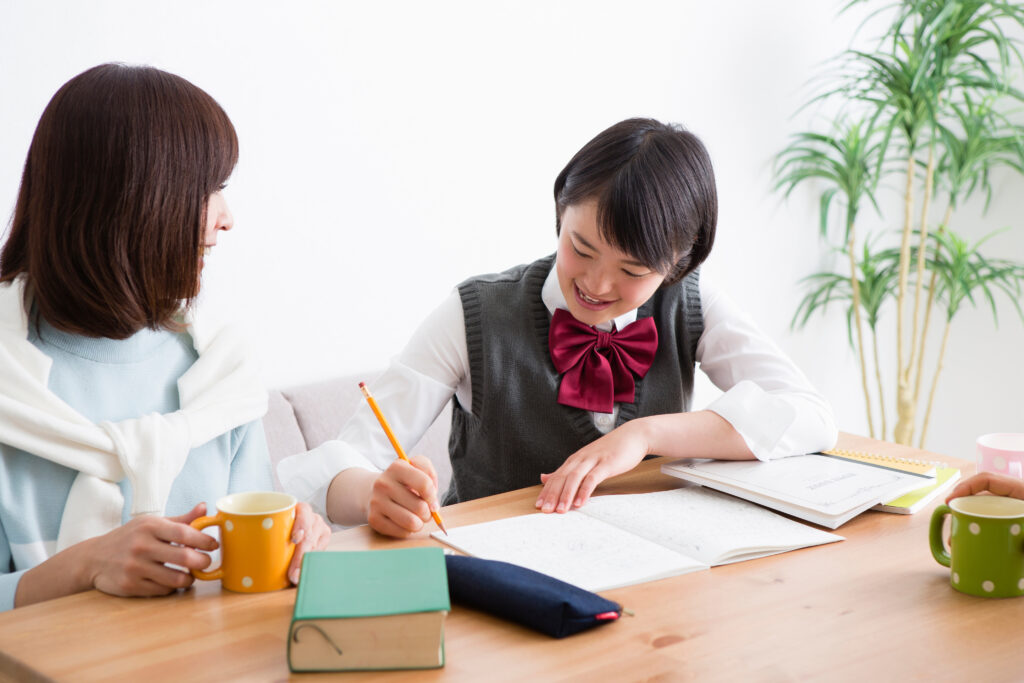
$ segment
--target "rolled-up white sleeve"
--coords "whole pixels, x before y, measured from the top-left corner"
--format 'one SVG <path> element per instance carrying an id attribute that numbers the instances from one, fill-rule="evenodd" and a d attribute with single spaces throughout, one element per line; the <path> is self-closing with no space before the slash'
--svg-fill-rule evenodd
<path id="1" fill-rule="evenodd" d="M 342 471 L 354 467 L 358 467 L 370 470 L 378 469 L 372 462 L 350 445 L 340 440 L 330 440 L 311 450 L 284 458 L 277 464 L 277 473 L 283 490 L 310 504 L 315 512 L 326 518 L 326 501 L 327 491 L 334 477 Z"/>
<path id="2" fill-rule="evenodd" d="M 757 326 L 730 298 L 702 277 L 700 287 L 705 328 L 698 343 L 696 357 L 701 369 L 723 394 L 706 407 L 728 421 L 759 460 L 764 460 L 819 451 L 834 446 L 839 435 L 829 403 L 813 387 L 799 368 Z"/>
<path id="3" fill-rule="evenodd" d="M 375 398 L 400 443 L 407 448 L 417 443 L 456 393 L 464 404 L 469 405 L 468 352 L 465 339 L 465 326 L 460 296 L 456 290 L 421 324 L 401 353 L 373 383 L 371 387 Z M 284 490 L 307 502 L 321 514 L 325 514 L 327 491 L 333 478 L 342 471 L 355 467 L 381 472 L 395 460 L 396 454 L 370 407 L 363 400 L 335 438 L 309 451 L 283 459 L 278 465 L 278 475 Z"/>

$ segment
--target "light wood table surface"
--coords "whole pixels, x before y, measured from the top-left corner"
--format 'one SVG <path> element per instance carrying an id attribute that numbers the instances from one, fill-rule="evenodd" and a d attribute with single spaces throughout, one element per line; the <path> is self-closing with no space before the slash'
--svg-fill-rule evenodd
<path id="1" fill-rule="evenodd" d="M 218 582 L 197 582 L 197 587 L 168 597 L 147 599 L 118 598 L 91 591 L 0 614 L 0 680 L 161 681 L 278 681 L 287 679 L 402 680 L 533 681 L 566 680 L 828 680 L 1024 680 L 1024 599 L 985 599 L 960 594 L 949 587 L 949 570 L 936 564 L 929 553 L 927 527 L 933 505 L 911 516 L 868 511 L 839 528 L 844 541 L 605 592 L 636 615 L 559 641 L 455 604 L 446 622 L 446 666 L 439 670 L 291 675 L 286 664 L 286 642 L 295 589 L 263 594 L 236 594 L 221 590 Z M 534 512 L 535 487 L 444 508 L 443 516 L 448 527 Z M 603 484 L 598 493 L 635 493 L 676 487 L 681 481 L 658 473 L 658 459 Z M 401 542 L 385 539 L 362 527 L 334 534 L 331 549 L 369 549 L 435 543 L 427 536 Z M 840 447 L 954 462 L 969 476 L 973 463 L 843 434 Z"/>

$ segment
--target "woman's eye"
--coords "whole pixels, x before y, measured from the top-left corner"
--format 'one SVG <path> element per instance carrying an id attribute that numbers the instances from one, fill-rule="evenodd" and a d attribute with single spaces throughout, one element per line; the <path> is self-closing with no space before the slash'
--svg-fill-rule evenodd
<path id="1" fill-rule="evenodd" d="M 583 258 L 590 258 L 590 256 L 589 255 L 582 252 L 574 245 L 576 244 L 571 244 L 572 248 L 576 255 L 577 255 Z"/>
<path id="2" fill-rule="evenodd" d="M 634 278 L 641 278 L 645 277 L 650 274 L 650 272 L 642 273 L 637 273 L 630 271 L 626 269 L 622 269 L 622 272 L 628 276 Z"/>

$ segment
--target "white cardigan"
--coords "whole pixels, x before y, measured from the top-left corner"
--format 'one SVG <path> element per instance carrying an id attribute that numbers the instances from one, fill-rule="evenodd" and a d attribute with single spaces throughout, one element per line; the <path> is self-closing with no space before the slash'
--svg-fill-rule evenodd
<path id="1" fill-rule="evenodd" d="M 57 543 L 58 551 L 83 540 L 109 532 L 120 525 L 124 500 L 117 482 L 127 478 L 133 489 L 131 516 L 163 514 L 170 489 L 191 449 L 263 415 L 267 407 L 267 395 L 239 336 L 227 327 L 208 335 L 191 315 L 185 319 L 199 358 L 178 381 L 181 409 L 170 414 L 151 414 L 135 419 L 94 424 L 57 397 L 47 386 L 51 359 L 27 340 L 31 299 L 22 277 L 11 283 L 0 285 L 0 442 L 78 471 L 63 512 Z"/>

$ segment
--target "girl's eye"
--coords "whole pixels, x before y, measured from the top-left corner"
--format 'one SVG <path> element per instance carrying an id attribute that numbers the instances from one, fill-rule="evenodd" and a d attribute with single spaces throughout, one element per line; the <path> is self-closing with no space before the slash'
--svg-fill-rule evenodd
<path id="1" fill-rule="evenodd" d="M 223 191 L 226 189 L 227 185 L 227 183 L 223 183 L 218 187 L 218 191 Z"/>
<path id="2" fill-rule="evenodd" d="M 578 249 L 574 243 L 570 242 L 570 243 L 575 254 L 583 258 L 590 258 L 590 256 L 589 255 L 582 252 Z"/>
<path id="3" fill-rule="evenodd" d="M 622 269 L 622 272 L 628 276 L 634 278 L 640 278 L 644 277 L 649 273 L 635 273 L 625 269 Z"/>

